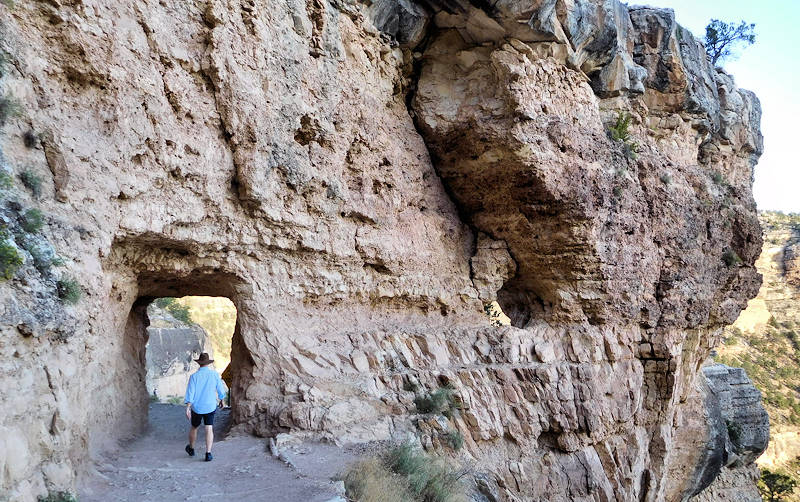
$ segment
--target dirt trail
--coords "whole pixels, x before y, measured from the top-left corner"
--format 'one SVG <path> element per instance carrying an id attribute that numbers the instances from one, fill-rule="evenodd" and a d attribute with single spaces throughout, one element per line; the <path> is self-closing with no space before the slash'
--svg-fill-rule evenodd
<path id="1" fill-rule="evenodd" d="M 198 501 L 234 500 L 238 502 L 260 501 L 281 502 L 322 502 L 339 500 L 329 470 L 314 468 L 292 467 L 270 455 L 266 440 L 244 435 L 230 436 L 214 444 L 212 462 L 204 462 L 204 433 L 201 428 L 195 448 L 197 452 L 196 457 L 189 457 L 184 450 L 188 426 L 183 407 L 166 404 L 150 404 L 149 430 L 116 454 L 108 457 L 97 468 L 97 472 L 85 485 L 78 495 L 82 502 L 134 501 L 142 502 Z M 215 424 L 215 438 L 223 437 L 230 413 L 225 409 Z M 309 457 L 320 459 L 313 444 L 307 447 Z M 319 445 L 322 451 L 336 447 Z"/>

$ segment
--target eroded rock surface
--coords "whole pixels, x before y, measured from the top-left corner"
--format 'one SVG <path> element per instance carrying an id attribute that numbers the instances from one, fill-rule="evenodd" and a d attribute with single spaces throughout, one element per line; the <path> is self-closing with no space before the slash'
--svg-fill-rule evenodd
<path id="1" fill-rule="evenodd" d="M 210 295 L 231 297 L 238 314 L 230 365 L 234 419 L 240 429 L 262 435 L 283 432 L 347 442 L 417 436 L 428 447 L 444 451 L 443 431 L 460 430 L 466 442 L 457 456 L 474 463 L 479 486 L 500 500 L 565 501 L 614 500 L 669 501 L 686 499 L 698 491 L 695 476 L 709 460 L 700 453 L 712 436 L 700 367 L 727 325 L 757 291 L 760 279 L 753 266 L 762 244 L 751 191 L 752 169 L 762 149 L 758 100 L 708 63 L 698 41 L 677 25 L 670 11 L 627 7 L 615 0 L 364 2 L 337 0 L 122 2 L 22 3 L 2 10 L 2 48 L 10 60 L 0 82 L 21 104 L 22 113 L 3 128 L 2 149 L 15 176 L 28 166 L 43 178 L 41 199 L 19 188 L 3 203 L 3 218 L 16 229 L 21 207 L 39 207 L 48 215 L 42 234 L 65 260 L 56 273 L 77 276 L 85 294 L 74 307 L 54 302 L 53 279 L 26 263 L 11 281 L 1 283 L 2 376 L 2 438 L 22 438 L 0 451 L 1 481 L 13 500 L 29 500 L 51 489 L 73 489 L 91 453 L 140 430 L 146 417 L 144 308 L 154 296 Z M 451 385 L 459 411 L 448 420 L 418 415 L 415 397 Z M 482 307 L 496 298 L 514 325 L 490 327 Z M 632 116 L 627 145 L 611 140 L 607 130 L 622 112 Z M 688 423 L 697 433 L 698 448 L 681 447 Z M 45 326 L 65 318 L 58 336 Z"/>
<path id="2" fill-rule="evenodd" d="M 705 438 L 706 444 L 701 449 L 701 460 L 693 477 L 694 487 L 690 490 L 692 495 L 700 494 L 699 500 L 757 501 L 761 498 L 753 482 L 758 476 L 753 462 L 766 450 L 769 440 L 769 418 L 761 402 L 761 392 L 754 387 L 742 368 L 733 368 L 720 364 L 703 367 L 702 373 L 706 381 L 703 387 L 707 433 L 698 437 Z"/>

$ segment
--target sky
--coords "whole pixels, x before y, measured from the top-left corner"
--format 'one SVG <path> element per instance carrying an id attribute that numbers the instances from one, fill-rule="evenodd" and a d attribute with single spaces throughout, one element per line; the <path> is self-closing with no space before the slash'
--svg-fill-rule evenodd
<path id="1" fill-rule="evenodd" d="M 797 47 L 800 22 L 800 0 L 640 0 L 632 3 L 671 8 L 675 10 L 677 21 L 700 38 L 704 37 L 705 27 L 712 18 L 738 23 L 741 19 L 755 24 L 756 40 L 754 45 L 738 49 L 739 57 L 723 63 L 724 69 L 733 75 L 738 86 L 755 92 L 761 101 L 763 113 L 761 126 L 765 144 L 764 153 L 755 169 L 754 195 L 759 209 L 789 212 L 800 212 L 800 128 L 800 51 Z"/>

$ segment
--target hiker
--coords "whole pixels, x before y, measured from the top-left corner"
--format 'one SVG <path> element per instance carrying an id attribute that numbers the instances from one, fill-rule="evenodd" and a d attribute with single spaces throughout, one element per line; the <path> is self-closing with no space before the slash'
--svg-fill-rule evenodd
<path id="1" fill-rule="evenodd" d="M 189 433 L 189 443 L 184 450 L 191 456 L 195 456 L 194 446 L 197 436 L 197 431 L 202 421 L 205 425 L 205 435 L 206 449 L 205 462 L 213 459 L 211 452 L 213 441 L 213 428 L 215 412 L 225 395 L 224 385 L 219 374 L 208 365 L 214 362 L 204 351 L 196 361 L 201 366 L 189 379 L 185 396 L 186 410 L 186 417 L 191 421 L 191 427 Z"/>

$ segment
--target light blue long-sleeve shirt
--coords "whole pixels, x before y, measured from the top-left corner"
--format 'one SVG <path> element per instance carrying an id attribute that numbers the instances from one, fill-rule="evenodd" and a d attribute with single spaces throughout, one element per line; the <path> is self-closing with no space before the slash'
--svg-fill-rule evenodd
<path id="1" fill-rule="evenodd" d="M 218 372 L 208 366 L 203 366 L 190 376 L 185 396 L 185 404 L 191 403 L 192 410 L 198 414 L 206 414 L 214 411 L 217 407 L 217 397 L 222 400 L 225 396 L 225 388 L 221 378 Z"/>

